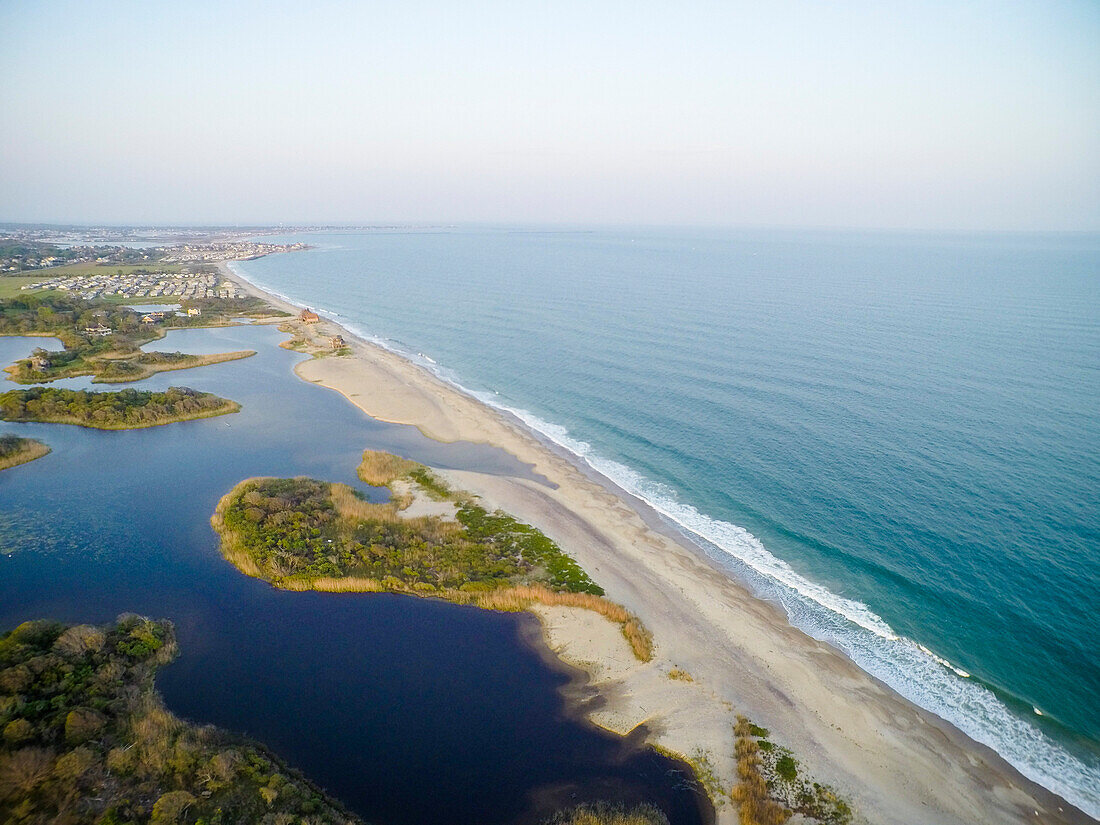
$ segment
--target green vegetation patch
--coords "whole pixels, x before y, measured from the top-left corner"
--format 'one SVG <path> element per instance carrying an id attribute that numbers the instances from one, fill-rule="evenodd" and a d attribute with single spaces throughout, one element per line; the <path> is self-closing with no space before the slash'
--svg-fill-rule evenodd
<path id="1" fill-rule="evenodd" d="M 436 516 L 402 518 L 395 503 L 373 505 L 361 499 L 349 488 L 307 478 L 283 479 L 252 479 L 238 486 L 221 504 L 215 522 L 235 560 L 243 555 L 254 574 L 281 586 L 294 579 L 309 580 L 325 577 L 370 579 L 386 584 L 388 589 L 413 589 L 423 591 L 486 590 L 517 585 L 541 584 L 551 589 L 600 595 L 604 592 L 558 546 L 539 531 L 503 513 L 490 513 L 468 500 L 460 504 L 455 521 Z"/>
<path id="2" fill-rule="evenodd" d="M 847 825 L 852 821 L 853 813 L 848 803 L 830 786 L 819 783 L 806 776 L 791 751 L 768 740 L 769 731 L 739 716 L 735 727 L 739 782 L 731 796 L 739 801 L 742 825 L 778 825 L 795 813 L 823 825 Z"/>
<path id="3" fill-rule="evenodd" d="M 32 285 L 44 279 L 40 276 L 25 277 L 21 275 L 14 276 L 5 274 L 0 277 L 0 299 L 16 297 L 26 293 L 23 287 Z"/>
<path id="4" fill-rule="evenodd" d="M 489 512 L 476 503 L 472 497 L 452 490 L 426 466 L 384 452 L 368 450 L 364 452 L 358 471 L 359 477 L 369 485 L 391 487 L 395 481 L 406 480 L 416 485 L 435 500 L 453 502 L 457 507 L 456 518 L 465 528 L 468 537 L 489 547 L 496 555 L 517 557 L 542 573 L 541 582 L 554 589 L 603 595 L 604 591 L 590 579 L 583 569 L 554 542 L 538 529 L 523 523 L 501 511 Z"/>
<path id="5" fill-rule="evenodd" d="M 306 825 L 357 823 L 340 805 L 257 743 L 212 728 L 189 725 L 169 714 L 153 686 L 156 670 L 174 659 L 178 649 L 171 624 L 125 614 L 106 627 L 69 626 L 47 621 L 26 622 L 0 637 L 0 820 L 6 823 L 96 825 L 283 823 Z"/>
<path id="6" fill-rule="evenodd" d="M 132 310 L 112 303 L 100 301 L 86 301 L 72 295 L 34 292 L 0 301 L 0 335 L 52 335 L 60 338 L 67 349 L 86 350 L 91 353 L 123 348 L 135 348 L 156 338 L 161 334 L 141 324 L 141 316 Z M 105 337 L 90 336 L 86 330 L 100 325 L 112 329 L 112 335 Z"/>
<path id="7" fill-rule="evenodd" d="M 135 429 L 182 421 L 222 415 L 239 411 L 240 405 L 233 401 L 184 387 L 172 387 L 162 393 L 127 389 L 115 392 L 96 392 L 45 387 L 33 387 L 28 389 L 8 391 L 0 395 L 0 418 L 11 421 L 61 423 L 100 429 Z"/>
<path id="8" fill-rule="evenodd" d="M 6 469 L 35 460 L 44 456 L 51 451 L 47 445 L 37 440 L 19 437 L 12 434 L 0 435 L 0 470 Z"/>

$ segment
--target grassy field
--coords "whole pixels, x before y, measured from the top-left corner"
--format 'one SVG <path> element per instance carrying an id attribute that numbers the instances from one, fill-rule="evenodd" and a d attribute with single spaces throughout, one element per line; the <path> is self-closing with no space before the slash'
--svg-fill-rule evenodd
<path id="1" fill-rule="evenodd" d="M 162 264 L 155 262 L 150 262 L 134 265 L 112 264 L 99 264 L 86 262 L 35 270 L 28 273 L 20 273 L 17 277 L 23 277 L 28 274 L 36 281 L 59 277 L 69 277 L 89 275 L 111 275 L 120 271 L 126 274 L 139 270 L 174 273 L 178 272 L 184 267 L 179 264 Z M 198 271 L 200 267 L 192 266 L 190 271 Z"/>
<path id="2" fill-rule="evenodd" d="M 38 282 L 42 280 L 41 276 L 26 277 L 20 275 L 16 276 L 0 276 L 0 299 L 15 297 L 21 294 L 26 294 L 22 289 L 23 286 Z"/>

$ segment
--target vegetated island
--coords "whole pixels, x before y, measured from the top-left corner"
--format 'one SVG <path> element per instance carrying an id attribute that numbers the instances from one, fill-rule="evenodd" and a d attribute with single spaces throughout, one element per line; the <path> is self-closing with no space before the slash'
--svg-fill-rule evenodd
<path id="1" fill-rule="evenodd" d="M 423 465 L 386 453 L 367 450 L 358 469 L 359 478 L 370 485 L 388 487 L 393 495 L 388 503 L 371 504 L 350 487 L 307 478 L 253 478 L 240 482 L 219 502 L 211 522 L 221 538 L 222 554 L 241 571 L 283 589 L 343 592 L 395 592 L 434 597 L 494 610 L 519 611 L 536 604 L 576 607 L 593 610 L 619 625 L 636 658 L 643 662 L 652 659 L 652 637 L 636 617 L 621 606 L 603 598 L 603 590 L 546 535 L 504 513 L 487 511 L 468 495 L 453 491 Z"/>
<path id="2" fill-rule="evenodd" d="M 51 452 L 50 448 L 45 444 L 34 439 L 24 438 L 11 434 L 0 435 L 0 470 L 6 469 L 38 459 Z"/>
<path id="3" fill-rule="evenodd" d="M 175 659 L 178 649 L 171 624 L 125 614 L 113 624 L 97 627 L 41 621 L 24 622 L 0 639 L 0 820 L 8 823 L 94 825 L 277 823 L 309 825 L 359 825 L 360 820 L 257 742 L 210 727 L 187 724 L 168 713 L 153 685 L 157 669 Z"/>
<path id="4" fill-rule="evenodd" d="M 173 353 L 155 351 L 139 353 L 136 357 L 120 359 L 104 359 L 96 365 L 98 369 L 92 383 L 124 383 L 142 380 L 160 372 L 194 368 L 228 362 L 254 356 L 257 352 L 253 350 L 244 350 L 204 355 L 187 354 L 178 351 Z"/>
<path id="5" fill-rule="evenodd" d="M 93 375 L 96 382 L 121 383 L 140 380 L 162 371 L 192 368 L 251 356 L 256 353 L 250 350 L 202 356 L 181 353 L 143 352 L 140 347 L 164 336 L 166 329 L 226 325 L 242 317 L 281 316 L 287 314 L 254 297 L 197 299 L 188 301 L 184 313 L 164 312 L 143 313 L 107 300 L 89 300 L 47 293 L 31 293 L 0 301 L 0 335 L 52 336 L 61 340 L 65 350 L 56 353 L 37 347 L 29 357 L 5 368 L 11 380 L 23 384 L 47 382 L 63 378 Z"/>
<path id="6" fill-rule="evenodd" d="M 28 389 L 8 391 L 0 395 L 0 419 L 19 422 L 61 423 L 106 430 L 137 429 L 190 420 L 218 416 L 239 411 L 241 406 L 237 402 L 185 387 L 171 387 L 163 392 L 140 391 L 132 389 L 109 392 L 96 392 L 45 387 L 33 387 Z"/>

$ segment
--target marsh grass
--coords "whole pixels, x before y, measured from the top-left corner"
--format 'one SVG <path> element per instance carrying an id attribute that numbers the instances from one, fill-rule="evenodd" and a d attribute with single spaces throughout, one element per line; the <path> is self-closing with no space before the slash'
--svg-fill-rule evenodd
<path id="1" fill-rule="evenodd" d="M 741 804 L 740 813 L 742 825 L 778 825 L 795 813 L 824 825 L 849 825 L 853 815 L 851 808 L 830 786 L 816 782 L 801 774 L 799 763 L 788 749 L 769 741 L 769 730 L 750 723 L 744 716 L 738 716 L 734 730 L 737 737 L 735 744 L 739 781 L 731 796 Z"/>
<path id="2" fill-rule="evenodd" d="M 408 475 L 421 466 L 415 462 L 392 454 L 380 451 L 367 450 L 363 453 L 362 458 L 357 470 L 359 478 L 369 485 L 379 487 L 385 487 L 395 480 Z"/>
<path id="3" fill-rule="evenodd" d="M 95 377 L 92 383 L 125 383 L 142 380 L 158 373 L 214 365 L 251 357 L 257 353 L 253 349 L 205 355 L 195 355 L 179 353 L 144 352 L 133 359 L 118 358 L 114 359 L 103 359 L 103 363 L 96 365 Z"/>
<path id="4" fill-rule="evenodd" d="M 51 452 L 51 448 L 39 441 L 33 439 L 23 438 L 13 435 L 2 435 L 0 439 L 0 470 L 6 469 L 36 460 Z"/>
<path id="5" fill-rule="evenodd" d="M 768 784 L 761 770 L 760 749 L 752 734 L 752 726 L 745 717 L 739 715 L 734 730 L 736 735 L 735 750 L 737 765 L 738 782 L 730 795 L 738 804 L 738 812 L 741 825 L 782 825 L 792 816 L 792 812 L 770 798 Z"/>
<path id="6" fill-rule="evenodd" d="M 668 825 L 668 819 L 661 811 L 652 805 L 644 804 L 627 809 L 622 806 L 605 803 L 598 803 L 579 806 L 559 813 L 545 821 L 544 825 Z"/>

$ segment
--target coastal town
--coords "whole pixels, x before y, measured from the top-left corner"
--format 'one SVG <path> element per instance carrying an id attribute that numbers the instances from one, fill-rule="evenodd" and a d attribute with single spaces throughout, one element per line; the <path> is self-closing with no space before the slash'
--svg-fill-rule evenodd
<path id="1" fill-rule="evenodd" d="M 240 238 L 198 240 L 191 237 L 182 242 L 162 245 L 132 246 L 117 243 L 105 244 L 88 243 L 92 238 L 85 238 L 74 244 L 66 239 L 45 240 L 26 230 L 0 234 L 0 275 L 14 275 L 31 271 L 81 264 L 94 266 L 172 264 L 249 260 L 273 253 L 298 251 L 310 248 L 304 243 L 281 244 L 265 243 Z"/>
<path id="2" fill-rule="evenodd" d="M 200 298 L 240 298 L 245 294 L 237 285 L 213 272 L 196 271 L 183 268 L 176 272 L 139 270 L 128 272 L 80 273 L 76 275 L 46 279 L 23 285 L 20 289 L 29 291 L 54 290 L 68 292 L 85 299 L 121 297 L 134 299 L 168 297 L 185 300 Z"/>
<path id="3" fill-rule="evenodd" d="M 282 244 L 272 244 L 247 241 L 236 241 L 199 244 L 187 244 L 157 249 L 164 256 L 159 259 L 164 263 L 176 263 L 250 260 L 270 254 L 305 250 L 310 247 L 305 243 Z"/>

